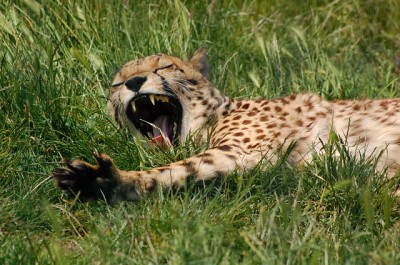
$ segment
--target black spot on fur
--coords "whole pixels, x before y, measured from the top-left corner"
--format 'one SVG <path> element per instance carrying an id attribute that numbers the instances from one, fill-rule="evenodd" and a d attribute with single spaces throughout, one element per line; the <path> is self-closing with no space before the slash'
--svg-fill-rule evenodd
<path id="1" fill-rule="evenodd" d="M 226 157 L 230 159 L 234 160 L 237 158 L 233 155 L 227 154 Z"/>
<path id="2" fill-rule="evenodd" d="M 218 149 L 222 151 L 229 151 L 233 148 L 231 146 L 227 145 L 224 145 L 216 147 Z"/>
<path id="3" fill-rule="evenodd" d="M 195 163 L 193 161 L 189 161 L 185 160 L 182 162 L 182 166 L 184 166 L 189 174 L 193 174 L 195 171 Z"/>
<path id="4" fill-rule="evenodd" d="M 212 159 L 208 158 L 204 159 L 201 161 L 206 164 L 210 164 L 210 165 L 214 164 L 214 161 Z"/>
<path id="5" fill-rule="evenodd" d="M 208 157 L 213 156 L 209 153 L 203 153 L 198 155 L 196 156 L 198 157 L 202 157 L 200 158 L 204 157 Z"/>

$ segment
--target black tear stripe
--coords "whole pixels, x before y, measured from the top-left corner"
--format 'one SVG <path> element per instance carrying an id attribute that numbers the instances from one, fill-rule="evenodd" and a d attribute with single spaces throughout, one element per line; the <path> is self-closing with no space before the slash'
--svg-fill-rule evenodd
<path id="1" fill-rule="evenodd" d="M 162 82 L 163 87 L 166 92 L 172 95 L 175 95 L 174 91 L 172 90 L 170 85 L 166 79 L 166 78 L 160 75 L 158 75 L 160 78 Z"/>
<path id="2" fill-rule="evenodd" d="M 113 104 L 114 112 L 114 120 L 120 125 L 118 126 L 122 126 L 122 125 L 119 115 L 118 105 L 115 101 L 111 101 L 112 106 Z"/>
<path id="3" fill-rule="evenodd" d="M 120 124 L 119 116 L 118 109 L 114 107 L 114 117 L 115 121 L 116 121 Z"/>

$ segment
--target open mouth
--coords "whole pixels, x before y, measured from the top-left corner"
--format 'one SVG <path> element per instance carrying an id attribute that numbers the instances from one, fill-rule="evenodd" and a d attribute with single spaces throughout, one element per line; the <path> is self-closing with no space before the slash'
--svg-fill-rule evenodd
<path id="1" fill-rule="evenodd" d="M 141 134 L 151 139 L 153 143 L 158 144 L 165 140 L 169 145 L 177 143 L 177 140 L 180 134 L 182 117 L 182 106 L 176 98 L 164 95 L 148 94 L 144 94 L 133 98 L 127 111 L 128 118 L 132 121 L 135 127 L 139 130 Z"/>

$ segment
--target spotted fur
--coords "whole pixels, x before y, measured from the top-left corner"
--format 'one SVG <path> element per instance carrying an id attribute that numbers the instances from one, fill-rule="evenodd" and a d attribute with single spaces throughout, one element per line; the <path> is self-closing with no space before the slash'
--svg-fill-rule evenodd
<path id="1" fill-rule="evenodd" d="M 146 137 L 143 132 L 147 133 L 153 143 L 168 146 L 174 144 L 184 144 L 189 135 L 195 134 L 200 141 L 210 140 L 209 149 L 194 156 L 171 164 L 145 171 L 126 171 L 118 169 L 106 154 L 96 154 L 97 166 L 78 160 L 66 162 L 66 167 L 55 170 L 53 175 L 59 188 L 72 195 L 80 194 L 81 199 L 92 199 L 104 198 L 109 201 L 134 200 L 144 197 L 157 186 L 165 188 L 182 186 L 192 175 L 198 181 L 208 180 L 219 176 L 223 176 L 235 170 L 246 170 L 256 166 L 262 159 L 274 163 L 277 159 L 277 151 L 293 146 L 287 161 L 294 165 L 311 160 L 311 150 L 319 151 L 333 130 L 346 141 L 351 152 L 361 151 L 369 155 L 385 150 L 379 161 L 379 168 L 388 167 L 390 176 L 398 171 L 400 160 L 400 99 L 327 101 L 314 94 L 295 94 L 285 97 L 267 100 L 242 100 L 232 99 L 221 94 L 210 82 L 208 61 L 205 51 L 200 48 L 188 62 L 178 58 L 160 54 L 129 62 L 120 69 L 111 85 L 109 106 L 117 122 L 139 137 Z M 151 95 L 156 95 L 156 103 L 152 108 Z M 155 134 L 159 136 L 151 139 Z"/>

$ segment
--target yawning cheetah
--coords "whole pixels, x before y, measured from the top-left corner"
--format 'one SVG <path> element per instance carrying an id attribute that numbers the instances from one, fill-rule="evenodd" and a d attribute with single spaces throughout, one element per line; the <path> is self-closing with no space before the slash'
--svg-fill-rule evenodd
<path id="1" fill-rule="evenodd" d="M 57 186 L 67 193 L 74 195 L 80 194 L 81 199 L 104 199 L 110 201 L 141 199 L 157 186 L 165 188 L 183 185 L 191 175 L 198 181 L 206 180 L 225 175 L 234 170 L 244 170 L 254 167 L 263 159 L 273 162 L 277 159 L 276 149 L 284 149 L 293 144 L 288 160 L 292 164 L 311 160 L 311 150 L 319 151 L 320 145 L 325 142 L 332 130 L 341 137 L 346 138 L 350 151 L 363 150 L 367 155 L 384 150 L 379 162 L 379 168 L 388 167 L 392 175 L 397 171 L 400 161 L 400 99 L 362 100 L 337 101 L 329 102 L 313 94 L 295 94 L 285 97 L 268 100 L 236 100 L 225 96 L 209 82 L 209 68 L 207 54 L 200 48 L 188 62 L 162 53 L 129 62 L 120 69 L 111 85 L 109 106 L 117 123 L 130 129 L 134 134 L 149 138 L 149 142 L 167 147 L 171 145 L 184 144 L 189 136 L 194 134 L 199 141 L 209 140 L 209 149 L 190 158 L 147 171 L 126 171 L 118 169 L 106 154 L 95 155 L 98 165 L 93 165 L 77 160 L 66 162 L 66 167 L 57 169 L 53 173 Z"/>

